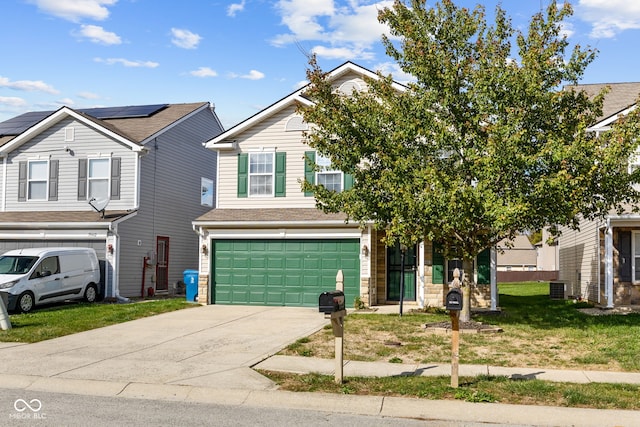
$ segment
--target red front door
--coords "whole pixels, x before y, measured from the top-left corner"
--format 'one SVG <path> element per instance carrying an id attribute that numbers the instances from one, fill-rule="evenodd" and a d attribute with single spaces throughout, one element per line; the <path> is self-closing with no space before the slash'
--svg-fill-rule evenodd
<path id="1" fill-rule="evenodd" d="M 157 255 L 156 272 L 156 291 L 168 291 L 168 274 L 169 252 L 169 237 L 165 237 L 157 236 L 157 247 L 156 251 Z"/>

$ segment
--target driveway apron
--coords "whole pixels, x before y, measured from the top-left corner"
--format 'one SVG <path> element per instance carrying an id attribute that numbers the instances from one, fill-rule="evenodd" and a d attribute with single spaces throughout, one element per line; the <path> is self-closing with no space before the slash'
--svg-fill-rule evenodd
<path id="1" fill-rule="evenodd" d="M 200 386 L 230 389 L 250 389 L 265 390 L 274 388 L 274 384 L 250 368 L 256 364 L 277 352 L 289 344 L 322 328 L 327 322 L 321 313 L 311 308 L 207 305 L 172 312 L 32 344 L 0 346 L 0 374 L 26 375 L 50 378 Z"/>

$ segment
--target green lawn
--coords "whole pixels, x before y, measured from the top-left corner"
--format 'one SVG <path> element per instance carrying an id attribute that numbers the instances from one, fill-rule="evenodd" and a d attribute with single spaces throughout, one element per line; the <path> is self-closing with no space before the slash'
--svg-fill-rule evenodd
<path id="1" fill-rule="evenodd" d="M 640 314 L 591 316 L 578 311 L 589 304 L 549 299 L 549 283 L 530 282 L 499 284 L 501 313 L 495 314 L 475 312 L 471 320 L 502 328 L 502 333 L 460 334 L 460 363 L 500 366 L 640 372 Z M 336 385 L 333 377 L 315 374 L 301 375 L 264 372 L 284 389 L 296 391 L 321 391 L 354 394 L 396 395 L 438 399 L 454 399 L 521 404 L 630 409 L 640 409 L 640 387 L 635 385 L 603 384 L 570 384 L 533 380 L 511 380 L 505 377 L 486 376 L 460 379 L 460 388 L 450 388 L 450 377 L 346 378 L 344 384 Z M 424 325 L 450 320 L 448 313 L 439 309 L 406 312 L 401 318 L 397 313 L 389 315 L 354 313 L 345 317 L 344 360 L 383 361 L 397 363 L 451 363 L 451 336 L 428 332 Z M 331 329 L 328 325 L 323 331 L 300 340 L 283 350 L 280 354 L 333 358 L 334 340 Z"/>
<path id="2" fill-rule="evenodd" d="M 70 303 L 37 309 L 30 313 L 9 315 L 13 329 L 6 331 L 0 330 L 0 342 L 19 342 L 32 343 L 97 328 L 172 311 L 197 306 L 187 302 L 182 298 L 175 298 L 124 304 L 89 303 Z"/>

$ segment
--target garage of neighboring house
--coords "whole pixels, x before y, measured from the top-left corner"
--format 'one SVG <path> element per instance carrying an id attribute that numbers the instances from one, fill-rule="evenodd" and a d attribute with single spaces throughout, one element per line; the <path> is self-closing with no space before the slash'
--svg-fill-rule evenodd
<path id="1" fill-rule="evenodd" d="M 338 270 L 342 270 L 344 277 L 345 303 L 350 304 L 359 293 L 360 277 L 360 239 L 342 238 L 312 239 L 299 239 L 211 239 L 211 303 L 286 306 L 317 306 L 319 296 L 322 292 L 336 289 L 336 277 Z"/>

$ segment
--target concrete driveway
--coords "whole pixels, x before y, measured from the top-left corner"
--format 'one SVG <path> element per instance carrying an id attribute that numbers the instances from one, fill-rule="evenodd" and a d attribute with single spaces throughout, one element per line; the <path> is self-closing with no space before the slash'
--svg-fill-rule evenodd
<path id="1" fill-rule="evenodd" d="M 90 380 L 120 384 L 137 383 L 210 387 L 229 389 L 269 390 L 275 385 L 249 368 L 272 355 L 287 345 L 322 328 L 328 321 L 314 308 L 207 305 L 168 313 L 32 344 L 18 344 L 0 343 L 0 376 L 6 380 L 25 381 L 29 378 L 65 380 L 66 385 L 72 384 L 74 380 Z"/>

